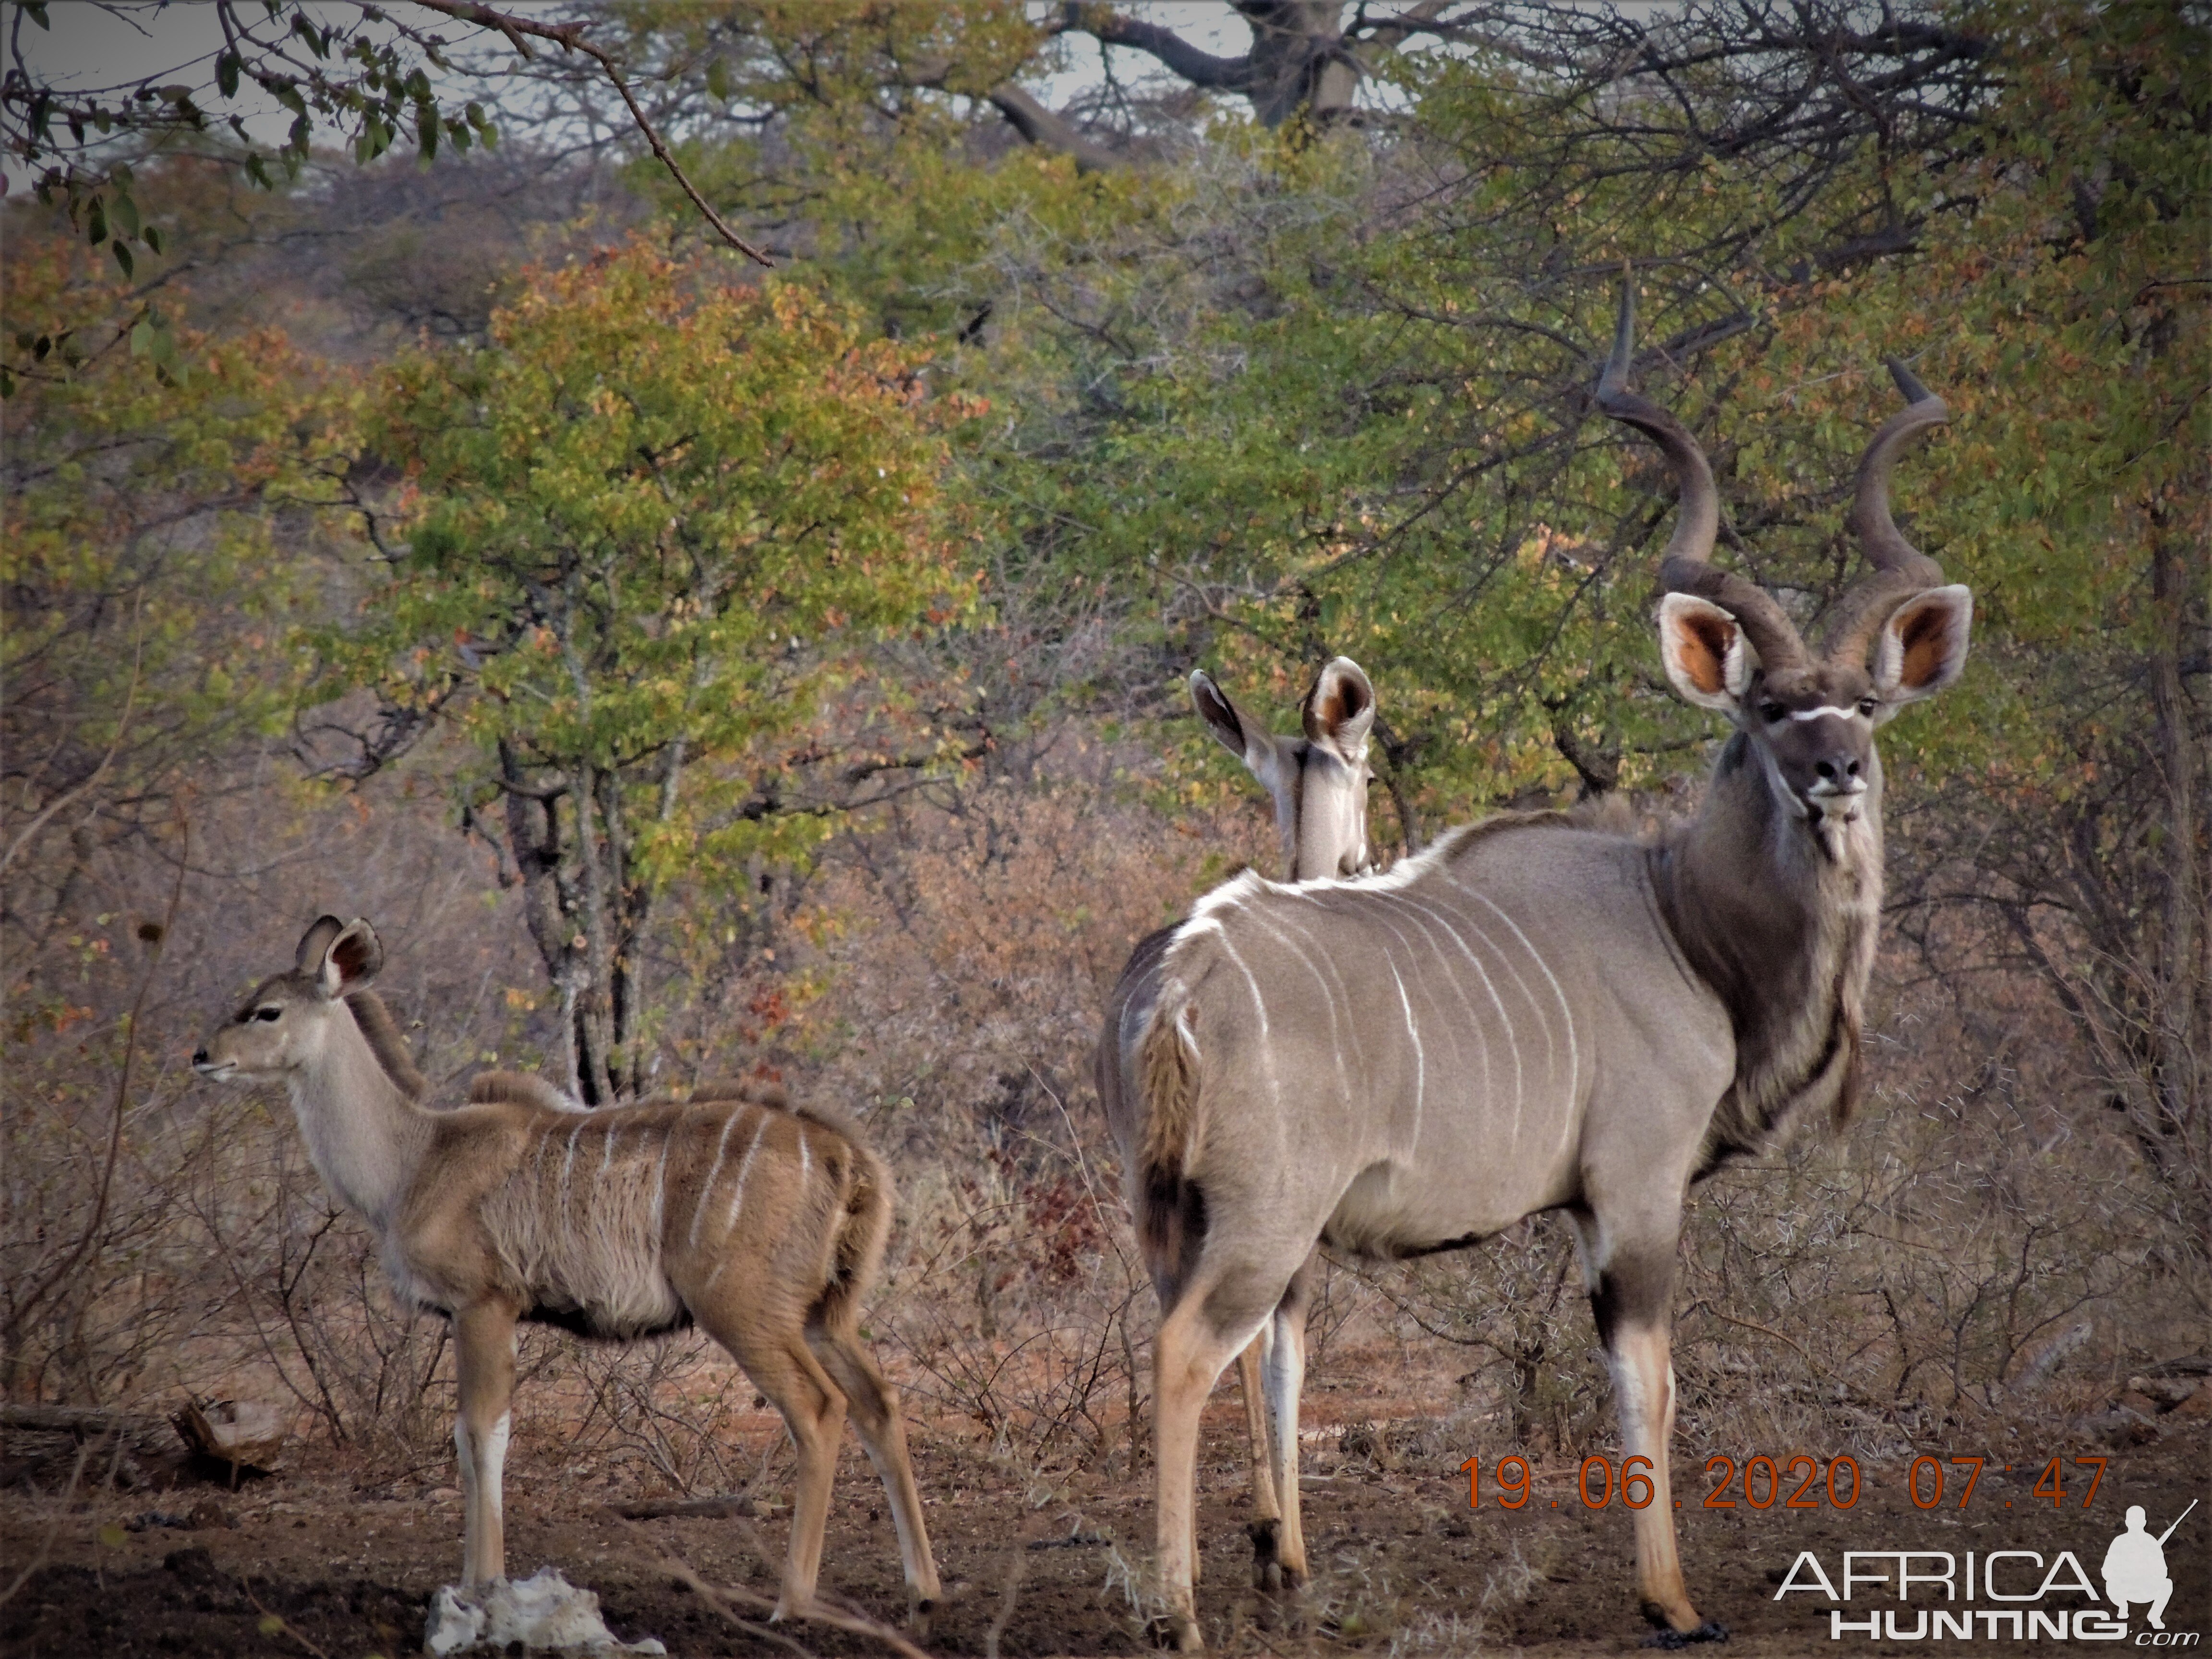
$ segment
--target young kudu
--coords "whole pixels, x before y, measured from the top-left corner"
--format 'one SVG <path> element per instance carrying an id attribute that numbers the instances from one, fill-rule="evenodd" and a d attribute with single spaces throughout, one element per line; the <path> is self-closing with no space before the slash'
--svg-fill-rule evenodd
<path id="1" fill-rule="evenodd" d="M 1732 723 L 1698 817 L 1641 841 L 1544 814 L 1510 816 L 1456 831 L 1383 876 L 1280 886 L 1246 873 L 1208 895 L 1160 950 L 1150 1013 L 1127 1029 L 1118 1064 L 1140 1081 L 1139 1230 L 1164 1313 L 1156 1346 L 1158 1541 L 1166 1632 L 1188 1649 L 1201 1645 L 1192 1598 L 1191 1516 L 1199 1410 L 1221 1368 L 1272 1321 L 1316 1241 L 1372 1256 L 1408 1256 L 1475 1243 L 1538 1210 L 1567 1212 L 1614 1381 L 1626 1458 L 1647 1460 L 1655 1497 L 1635 1517 L 1639 1601 L 1670 1641 L 1717 1637 L 1689 1601 L 1676 1553 L 1667 1457 L 1674 1403 L 1668 1352 L 1673 1261 L 1687 1185 L 1806 1112 L 1847 1113 L 1856 1090 L 1861 1007 L 1875 944 L 1882 875 L 1881 790 L 1874 729 L 1903 707 L 1952 683 L 1964 665 L 1972 599 L 1905 541 L 1890 519 L 1887 485 L 1899 447 L 1945 417 L 1944 406 L 1893 365 L 1910 406 L 1881 428 L 1862 460 L 1850 520 L 1875 573 L 1843 599 L 1819 649 L 1810 649 L 1768 592 L 1709 563 L 1719 520 L 1713 477 L 1697 442 L 1673 416 L 1627 389 L 1633 316 L 1625 295 L 1620 330 L 1596 397 L 1601 410 L 1658 442 L 1680 485 L 1680 520 L 1662 564 L 1661 645 L 1670 680 L 1688 700 Z M 1297 1571 L 1295 1463 L 1285 1462 L 1285 1577 Z M 1297 1419 L 1294 1376 L 1273 1403 L 1288 1437 Z"/>
<path id="2" fill-rule="evenodd" d="M 1358 875 L 1370 865 L 1366 834 L 1369 737 L 1376 714 L 1375 693 L 1362 670 L 1346 657 L 1326 664 L 1301 707 L 1304 738 L 1279 738 L 1243 714 L 1207 674 L 1195 670 L 1188 681 L 1193 704 L 1217 739 L 1239 758 L 1273 799 L 1287 880 Z M 1247 1421 L 1253 1491 L 1252 1539 L 1255 1586 L 1282 1589 L 1284 1527 L 1288 1524 L 1294 1587 L 1304 1571 L 1295 1501 L 1285 1510 L 1278 1495 L 1277 1465 L 1288 1468 L 1282 1480 L 1294 1490 L 1297 1475 L 1296 1378 L 1302 1375 L 1307 1289 L 1304 1270 L 1293 1276 L 1273 1316 L 1237 1358 Z M 1093 1057 L 1098 1096 L 1126 1170 L 1133 1177 L 1145 1109 L 1134 1076 L 1122 1063 L 1159 994 L 1161 958 L 1175 928 L 1156 930 L 1136 945 L 1108 1001 L 1103 1034 Z M 1277 1418 L 1273 1455 L 1268 1437 L 1267 1403 L 1287 1396 L 1291 1415 Z M 1148 1211 L 1133 1183 L 1130 1206 L 1140 1222 Z"/>
<path id="3" fill-rule="evenodd" d="M 698 1324 L 726 1347 L 785 1418 L 798 1452 L 797 1491 L 778 1616 L 805 1613 L 813 1599 L 842 1425 L 848 1408 L 889 1493 L 914 1617 L 921 1624 L 940 1594 L 896 1395 L 857 1339 L 860 1303 L 877 1273 L 895 1202 L 887 1171 L 848 1126 L 823 1114 L 785 1109 L 780 1093 L 735 1087 L 584 1113 L 539 1080 L 501 1073 L 451 1111 L 423 1108 L 424 1082 L 371 984 L 382 950 L 368 922 L 322 916 L 301 939 L 293 971 L 267 979 L 193 1058 L 209 1078 L 284 1082 L 314 1165 L 332 1197 L 369 1224 L 401 1298 L 450 1318 L 457 1360 L 459 1411 L 454 1431 L 465 1502 L 464 1584 L 478 1587 L 504 1577 L 502 1480 L 518 1320 L 552 1323 L 588 1337 L 629 1341 Z"/>

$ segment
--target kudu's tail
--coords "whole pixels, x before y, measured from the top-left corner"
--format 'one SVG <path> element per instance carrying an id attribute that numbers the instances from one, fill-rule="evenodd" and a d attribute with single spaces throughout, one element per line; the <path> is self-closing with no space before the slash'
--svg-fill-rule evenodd
<path id="1" fill-rule="evenodd" d="M 1170 985 L 1157 1003 L 1140 1044 L 1140 1083 L 1144 1101 L 1133 1189 L 1139 1242 L 1165 1306 L 1170 1304 L 1170 1290 L 1188 1277 L 1205 1238 L 1206 1218 L 1203 1192 L 1188 1176 L 1188 1159 L 1199 1127 L 1199 1057 L 1194 1026 L 1196 1011 L 1180 987 Z"/>
<path id="2" fill-rule="evenodd" d="M 861 1303 L 878 1275 L 896 1206 L 896 1190 L 887 1168 L 850 1123 L 836 1115 L 810 1107 L 799 1115 L 837 1132 L 847 1143 L 848 1160 L 842 1173 L 842 1202 L 832 1246 L 829 1279 L 818 1306 L 821 1322 L 830 1329 L 849 1332 L 858 1327 Z"/>

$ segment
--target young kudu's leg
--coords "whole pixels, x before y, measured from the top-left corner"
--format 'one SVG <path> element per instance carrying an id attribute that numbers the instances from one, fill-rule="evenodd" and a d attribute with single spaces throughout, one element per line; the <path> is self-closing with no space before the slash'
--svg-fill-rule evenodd
<path id="1" fill-rule="evenodd" d="M 1597 1245 L 1606 1231 L 1577 1217 L 1598 1334 L 1607 1352 L 1622 1431 L 1622 1477 L 1626 1480 L 1632 1460 L 1646 1459 L 1653 1490 L 1650 1504 L 1634 1513 L 1638 1602 L 1644 1615 L 1662 1632 L 1661 1646 L 1727 1639 L 1726 1628 L 1700 1618 L 1687 1596 L 1678 1553 L 1668 1457 L 1675 1407 L 1670 1354 L 1672 1280 L 1679 1217 L 1607 1239 L 1602 1255 Z"/>
<path id="2" fill-rule="evenodd" d="M 898 1395 L 852 1333 L 818 1327 L 807 1334 L 819 1358 L 847 1397 L 854 1425 L 889 1494 L 908 1594 L 910 1619 L 917 1632 L 927 1638 L 929 1615 L 942 1594 L 907 1444 Z"/>
<path id="3" fill-rule="evenodd" d="M 504 1577 L 503 1467 L 510 1426 L 509 1410 L 514 1376 L 514 1310 L 499 1304 L 483 1304 L 460 1310 L 451 1320 L 456 1351 L 459 1406 L 454 1433 L 465 1502 L 464 1589 L 483 1588 Z"/>
<path id="4" fill-rule="evenodd" d="M 798 1463 L 791 1530 L 782 1585 L 773 1618 L 779 1620 L 805 1614 L 813 1604 L 839 1445 L 848 1400 L 799 1331 L 767 1318 L 752 1326 L 741 1318 L 722 1317 L 717 1309 L 699 1322 L 731 1352 L 757 1389 L 783 1416 L 793 1443 Z"/>

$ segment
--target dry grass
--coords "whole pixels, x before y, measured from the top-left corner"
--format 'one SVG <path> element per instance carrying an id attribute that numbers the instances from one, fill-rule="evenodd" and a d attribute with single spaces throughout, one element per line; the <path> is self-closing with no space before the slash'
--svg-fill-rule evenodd
<path id="1" fill-rule="evenodd" d="M 289 803 L 264 791 L 208 807 L 196 822 L 174 934 L 152 974 L 133 930 L 161 906 L 174 848 L 116 849 L 78 864 L 66 910 L 41 938 L 20 933 L 11 964 L 0 1272 L 19 1323 L 5 1358 L 8 1396 L 163 1409 L 185 1393 L 289 1401 L 307 1440 L 393 1486 L 449 1479 L 451 1365 L 441 1323 L 395 1310 L 363 1231 L 324 1200 L 281 1099 L 203 1086 L 185 1064 L 192 1043 L 324 908 L 374 916 L 393 958 L 384 984 L 433 1080 L 453 1092 L 472 1069 L 538 1059 L 550 1036 L 513 897 L 432 804 Z M 763 1068 L 864 1120 L 899 1172 L 903 1218 L 867 1327 L 917 1411 L 1045 1493 L 1071 1469 L 1126 1478 L 1141 1459 L 1153 1297 L 1132 1255 L 1114 1163 L 1087 1080 L 1098 1007 L 1130 944 L 1233 860 L 1272 859 L 1256 810 L 1170 820 L 1124 791 L 1110 750 L 1069 742 L 1054 769 L 963 787 L 840 842 L 757 957 L 715 988 L 712 1006 L 751 1012 L 689 1054 L 696 1069 Z M 1942 983 L 1886 984 L 1875 1014 L 1872 1097 L 1856 1124 L 1717 1177 L 1695 1197 L 1681 1254 L 1678 1366 L 1685 1434 L 1699 1444 L 1820 1447 L 1887 1456 L 1966 1425 L 1983 1433 L 2100 1408 L 2133 1369 L 2201 1347 L 2207 1290 L 2202 1261 L 2176 1246 L 2160 1193 L 2077 1079 L 2067 1025 L 2026 982 L 1984 977 L 1966 998 Z M 1563 1229 L 1540 1218 L 1481 1249 L 1397 1268 L 1329 1263 L 1315 1310 L 1311 1421 L 1328 1421 L 1331 1353 L 1345 1344 L 1455 1380 L 1383 1433 L 1383 1455 L 1418 1459 L 1476 1440 L 1569 1459 L 1613 1442 L 1611 1399 Z M 538 1331 L 525 1340 L 518 1432 L 583 1481 L 652 1492 L 773 1492 L 781 1438 L 727 1357 L 701 1339 L 617 1350 Z M 1481 1639 L 1480 1607 L 1452 1628 L 1391 1625 L 1389 1584 L 1328 1587 L 1322 1604 L 1409 1653 L 1455 1650 Z M 131 997 L 148 990 L 109 1202 L 96 1201 Z M 84 1266 L 40 1309 L 22 1310 L 21 1292 L 82 1243 Z"/>

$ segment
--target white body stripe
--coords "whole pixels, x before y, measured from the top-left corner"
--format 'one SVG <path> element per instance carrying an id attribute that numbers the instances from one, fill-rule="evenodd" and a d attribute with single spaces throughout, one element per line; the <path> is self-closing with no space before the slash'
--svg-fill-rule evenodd
<path id="1" fill-rule="evenodd" d="M 1425 1103 L 1425 1058 L 1418 1028 L 1402 977 L 1399 973 L 1395 963 L 1389 963 L 1398 993 L 1416 1060 L 1416 1090 L 1413 1127 L 1407 1152 L 1410 1156 L 1418 1147 Z"/>
<path id="2" fill-rule="evenodd" d="M 1273 1063 L 1273 1046 L 1269 1040 L 1269 1025 L 1264 1001 L 1255 976 L 1229 940 L 1224 929 L 1222 933 L 1221 945 L 1248 983 L 1257 1013 L 1263 1070 L 1267 1082 L 1271 1100 L 1279 1110 L 1281 1090 Z M 1198 1052 L 1188 1024 L 1188 1010 L 1187 1006 L 1178 1015 L 1180 1029 L 1194 1055 Z"/>
<path id="3" fill-rule="evenodd" d="M 733 1191 L 724 1224 L 725 1236 L 733 1231 L 743 1201 L 748 1175 L 768 1125 L 769 1113 L 763 1109 L 757 1118 L 755 1133 L 739 1164 L 733 1182 Z M 731 1258 L 726 1249 L 719 1256 L 715 1267 L 708 1281 L 709 1287 L 718 1279 Z"/>
<path id="4" fill-rule="evenodd" d="M 1570 1091 L 1578 1091 L 1580 1073 L 1579 1054 L 1571 1006 L 1559 982 L 1542 955 L 1511 917 L 1485 894 L 1468 889 L 1504 921 L 1543 973 L 1560 1008 L 1566 1030 L 1570 1052 Z"/>
<path id="5" fill-rule="evenodd" d="M 1344 1056 L 1336 998 L 1329 981 L 1302 949 L 1262 911 L 1250 913 L 1286 946 L 1314 978 L 1322 993 L 1329 1019 L 1332 1052 L 1341 1095 L 1348 1109 L 1354 1103 L 1354 1097 Z"/>
<path id="6" fill-rule="evenodd" d="M 718 1139 L 716 1154 L 695 1204 L 695 1212 L 689 1234 L 689 1244 L 694 1248 L 697 1246 L 701 1224 L 717 1177 L 723 1164 L 731 1133 L 741 1112 L 732 1109 L 726 1117 L 724 1127 Z"/>
<path id="7" fill-rule="evenodd" d="M 1443 970 L 1438 975 L 1416 975 L 1417 981 L 1425 987 L 1437 977 L 1451 986 L 1467 1015 L 1466 1029 L 1479 1043 L 1483 1080 L 1482 1095 L 1486 1100 L 1493 1091 L 1493 1081 L 1486 1036 L 1483 1030 L 1480 1018 L 1459 975 L 1450 970 L 1449 959 L 1444 950 L 1430 937 L 1428 925 L 1416 916 L 1413 925 L 1420 929 L 1425 941 L 1434 952 Z M 1409 966 L 1413 965 L 1414 952 L 1410 943 L 1384 913 L 1377 912 L 1377 919 L 1408 951 Z M 1399 896 L 1390 896 L 1410 909 L 1419 910 Z"/>
<path id="8" fill-rule="evenodd" d="M 559 1188 L 558 1208 L 565 1212 L 568 1206 L 569 1190 L 578 1139 L 587 1119 L 579 1119 L 568 1137 Z"/>

